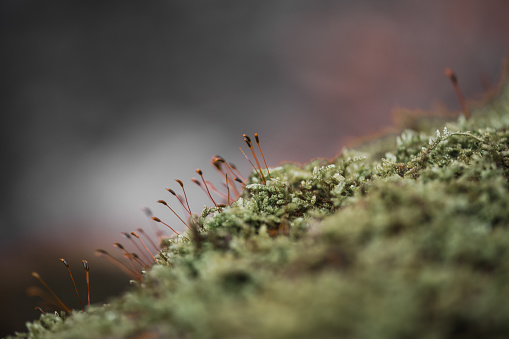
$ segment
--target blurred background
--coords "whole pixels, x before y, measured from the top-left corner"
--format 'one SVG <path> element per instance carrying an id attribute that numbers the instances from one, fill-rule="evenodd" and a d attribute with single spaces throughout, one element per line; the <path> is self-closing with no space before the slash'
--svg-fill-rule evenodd
<path id="1" fill-rule="evenodd" d="M 99 304 L 126 288 L 129 278 L 93 253 L 99 247 L 118 255 L 110 243 L 123 240 L 120 231 L 132 231 L 141 226 L 150 234 L 154 233 L 140 207 L 148 206 L 157 216 L 182 230 L 178 220 L 156 201 L 164 198 L 180 211 L 165 187 L 176 189 L 175 177 L 185 182 L 192 209 L 197 212 L 208 202 L 206 196 L 189 181 L 201 167 L 207 179 L 218 184 L 219 177 L 208 163 L 212 155 L 219 154 L 236 164 L 246 176 L 250 168 L 237 147 L 244 146 L 241 135 L 259 133 L 268 164 L 274 166 L 283 161 L 305 162 L 314 157 L 334 157 L 350 139 L 380 131 L 392 124 L 391 111 L 397 107 L 427 110 L 443 102 L 452 112 L 460 107 L 443 70 L 448 66 L 457 72 L 462 90 L 468 98 L 475 98 L 498 82 L 502 63 L 509 50 L 509 2 L 505 0 L 380 0 L 350 1 L 344 0 L 172 1 L 59 1 L 1 0 L 0 5 L 1 172 L 0 209 L 0 335 L 26 329 L 24 323 L 37 317 L 38 298 L 29 298 L 25 291 L 31 285 L 40 285 L 29 273 L 37 270 L 71 307 L 79 306 L 69 276 L 59 257 L 69 260 L 83 298 L 86 294 L 81 258 L 90 260 L 92 301 Z"/>

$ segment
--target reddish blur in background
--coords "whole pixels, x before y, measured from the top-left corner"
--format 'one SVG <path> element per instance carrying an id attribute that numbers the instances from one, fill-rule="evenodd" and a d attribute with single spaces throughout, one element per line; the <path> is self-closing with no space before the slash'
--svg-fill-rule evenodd
<path id="1" fill-rule="evenodd" d="M 34 308 L 40 300 L 25 296 L 26 287 L 39 284 L 29 274 L 35 269 L 74 307 L 78 306 L 66 269 L 58 259 L 61 255 L 70 262 L 83 297 L 85 293 L 81 259 L 89 259 L 91 269 L 92 301 L 98 303 L 125 288 L 128 278 L 93 254 L 95 247 L 117 253 L 110 243 L 123 240 L 118 232 L 139 228 L 151 229 L 139 206 L 148 205 L 158 217 L 178 226 L 178 220 L 154 202 L 159 199 L 171 200 L 164 187 L 176 188 L 174 178 L 184 180 L 195 212 L 208 202 L 204 194 L 189 183 L 198 166 L 212 182 L 219 179 L 207 162 L 216 153 L 236 163 L 247 175 L 249 168 L 237 147 L 243 145 L 241 134 L 259 132 L 268 164 L 274 166 L 283 160 L 304 162 L 313 157 L 333 157 L 348 139 L 372 133 L 391 125 L 391 111 L 398 106 L 427 109 L 442 101 L 451 111 L 460 109 L 455 94 L 443 73 L 445 66 L 455 70 L 466 97 L 475 98 L 498 80 L 503 58 L 509 51 L 509 2 L 505 0 L 431 0 L 345 1 L 306 0 L 212 1 L 54 1 L 4 0 L 0 3 L 1 75 L 1 149 L 0 244 L 1 264 L 0 335 L 24 329 L 24 322 L 39 317 Z"/>

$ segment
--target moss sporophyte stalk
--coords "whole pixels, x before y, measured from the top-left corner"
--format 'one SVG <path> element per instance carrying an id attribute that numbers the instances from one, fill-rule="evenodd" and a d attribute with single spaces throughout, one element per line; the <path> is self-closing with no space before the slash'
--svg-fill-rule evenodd
<path id="1" fill-rule="evenodd" d="M 397 135 L 389 135 L 354 149 L 345 149 L 334 160 L 314 160 L 302 166 L 286 163 L 269 169 L 261 152 L 256 158 L 254 144 L 248 136 L 244 136 L 254 171 L 244 179 L 234 166 L 218 155 L 212 158 L 213 167 L 222 175 L 224 185 L 219 189 L 206 179 L 206 173 L 197 169 L 200 180 L 194 179 L 211 201 L 211 205 L 198 214 L 191 211 L 182 181 L 176 180 L 183 195 L 168 187 L 172 201 L 158 201 L 172 210 L 175 203 L 181 205 L 187 215 L 178 215 L 186 230 L 152 244 L 141 230 L 124 235 L 137 247 L 136 254 L 116 243 L 124 258 L 119 259 L 103 250 L 98 251 L 132 278 L 134 286 L 125 294 L 102 306 L 93 304 L 84 311 L 79 310 L 41 315 L 39 320 L 27 324 L 27 332 L 15 334 L 17 338 L 442 338 L 504 338 L 509 331 L 509 86 L 501 86 L 498 97 L 476 107 L 471 106 L 455 121 L 421 120 Z M 148 215 L 162 227 L 166 224 L 163 217 Z"/>

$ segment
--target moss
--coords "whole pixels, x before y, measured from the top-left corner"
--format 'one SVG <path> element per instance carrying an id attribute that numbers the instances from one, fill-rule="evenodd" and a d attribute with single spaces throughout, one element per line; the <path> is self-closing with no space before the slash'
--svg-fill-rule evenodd
<path id="1" fill-rule="evenodd" d="M 303 166 L 284 164 L 270 171 L 272 178 L 265 186 L 252 174 L 241 198 L 224 208 L 207 208 L 193 220 L 194 232 L 189 231 L 180 239 L 168 240 L 158 263 L 145 273 L 143 282 L 107 305 L 93 307 L 86 312 L 75 311 L 69 315 L 44 315 L 37 321 L 27 324 L 28 333 L 16 334 L 20 338 L 241 338 L 409 338 L 503 338 L 509 331 L 509 113 L 509 90 L 507 86 L 498 98 L 472 111 L 472 119 L 460 118 L 441 126 L 425 124 L 423 128 L 403 131 L 400 135 L 354 149 L 346 149 L 333 161 L 315 160 Z"/>

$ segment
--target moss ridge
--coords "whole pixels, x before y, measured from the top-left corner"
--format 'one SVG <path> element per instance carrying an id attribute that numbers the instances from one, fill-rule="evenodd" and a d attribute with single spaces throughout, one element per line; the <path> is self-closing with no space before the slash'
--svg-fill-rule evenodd
<path id="1" fill-rule="evenodd" d="M 252 174 L 241 197 L 227 208 L 207 208 L 195 219 L 196 229 L 179 239 L 169 240 L 160 255 L 166 257 L 145 274 L 144 281 L 122 296 L 101 307 L 94 306 L 87 313 L 75 311 L 70 316 L 44 315 L 37 321 L 27 324 L 28 332 L 15 334 L 17 338 L 191 338 L 310 338 L 405 338 L 409 337 L 432 338 L 500 338 L 509 332 L 509 183 L 509 92 L 507 87 L 497 99 L 473 111 L 471 120 L 460 118 L 435 129 L 406 130 L 396 137 L 358 150 L 346 149 L 334 161 L 315 160 L 303 166 L 284 164 L 270 170 L 272 178 L 265 186 Z"/>

